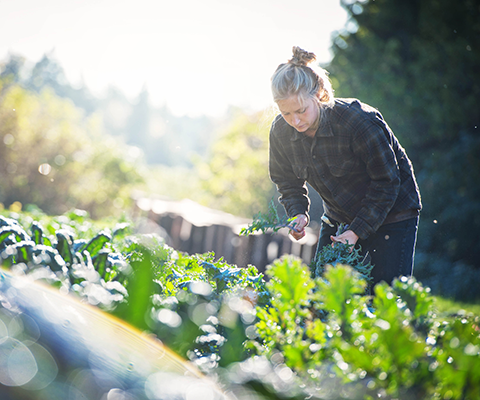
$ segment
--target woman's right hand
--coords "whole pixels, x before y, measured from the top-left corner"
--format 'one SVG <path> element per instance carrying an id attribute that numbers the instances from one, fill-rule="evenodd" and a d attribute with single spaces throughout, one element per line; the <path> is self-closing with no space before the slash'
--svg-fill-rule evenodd
<path id="1" fill-rule="evenodd" d="M 308 224 L 308 219 L 306 215 L 302 214 L 299 214 L 294 217 L 294 220 L 289 224 L 291 225 L 293 229 L 291 229 L 289 233 L 297 240 L 299 240 L 304 237 L 306 233 L 305 229 Z"/>

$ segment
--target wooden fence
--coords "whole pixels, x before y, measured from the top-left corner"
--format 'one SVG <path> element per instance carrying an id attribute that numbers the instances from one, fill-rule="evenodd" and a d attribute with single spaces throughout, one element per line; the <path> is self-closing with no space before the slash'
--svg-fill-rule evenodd
<path id="1" fill-rule="evenodd" d="M 164 237 L 167 244 L 177 250 L 191 254 L 198 253 L 214 252 L 217 260 L 221 257 L 228 263 L 243 267 L 250 264 L 256 266 L 261 273 L 269 263 L 285 254 L 292 254 L 302 258 L 308 265 L 314 255 L 318 236 L 318 230 L 307 227 L 307 234 L 301 241 L 296 241 L 288 235 L 287 229 L 283 229 L 274 234 L 258 234 L 247 236 L 239 236 L 242 227 L 246 227 L 251 220 L 237 217 L 230 214 L 204 207 L 190 200 L 184 200 L 175 202 L 161 199 L 141 198 L 136 201 L 136 217 L 139 231 L 143 233 L 157 233 Z"/>

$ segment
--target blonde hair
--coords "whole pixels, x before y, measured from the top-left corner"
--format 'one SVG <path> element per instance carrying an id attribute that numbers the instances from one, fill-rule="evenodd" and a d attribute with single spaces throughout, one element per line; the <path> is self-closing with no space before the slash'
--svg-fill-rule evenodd
<path id="1" fill-rule="evenodd" d="M 315 54 L 294 46 L 292 50 L 294 56 L 286 63 L 280 64 L 271 78 L 271 87 L 274 101 L 277 102 L 288 98 L 294 95 L 298 96 L 299 100 L 303 102 L 309 98 L 315 99 L 318 103 L 322 111 L 325 106 L 331 106 L 334 99 L 332 85 L 324 68 L 307 66 L 316 59 Z"/>

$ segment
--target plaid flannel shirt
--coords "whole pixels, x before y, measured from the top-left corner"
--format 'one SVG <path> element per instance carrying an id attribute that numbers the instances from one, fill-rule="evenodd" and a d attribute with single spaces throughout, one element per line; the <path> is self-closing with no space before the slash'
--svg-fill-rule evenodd
<path id="1" fill-rule="evenodd" d="M 334 105 L 326 110 L 315 136 L 311 138 L 297 131 L 286 123 L 281 115 L 276 117 L 271 127 L 270 139 L 269 169 L 271 178 L 281 195 L 280 200 L 290 218 L 301 213 L 308 216 L 309 203 L 306 181 L 319 193 L 323 201 L 324 211 L 327 216 L 350 225 L 349 229 L 355 232 L 361 239 L 365 239 L 376 231 L 385 221 L 388 216 L 411 210 L 411 216 L 417 215 L 421 208 L 421 200 L 412 165 L 406 153 L 381 115 L 377 110 L 355 99 L 336 99 Z"/>

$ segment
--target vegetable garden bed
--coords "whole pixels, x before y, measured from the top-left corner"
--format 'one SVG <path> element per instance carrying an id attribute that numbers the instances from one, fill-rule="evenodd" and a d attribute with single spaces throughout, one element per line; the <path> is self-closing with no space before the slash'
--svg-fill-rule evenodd
<path id="1" fill-rule="evenodd" d="M 79 211 L 58 217 L 35 216 L 16 214 L 0 217 L 0 252 L 6 272 L 0 273 L 0 353 L 6 357 L 0 357 L 0 392 L 5 399 L 74 398 L 72 394 L 89 398 L 161 399 L 168 398 L 214 399 L 223 397 L 235 399 L 480 399 L 480 344 L 479 317 L 463 311 L 452 314 L 439 313 L 428 290 L 413 278 L 399 278 L 390 286 L 384 283 L 375 286 L 373 297 L 365 294 L 366 282 L 355 268 L 339 264 L 334 267 L 326 265 L 316 274 L 298 257 L 286 256 L 274 261 L 262 275 L 254 266 L 243 268 L 228 264 L 211 253 L 189 255 L 170 248 L 156 235 L 134 235 L 126 223 L 110 222 L 100 228 Z M 147 361 L 121 364 L 134 354 L 117 342 L 123 328 L 105 333 L 94 324 L 77 338 L 65 334 L 66 327 L 54 321 L 55 310 L 65 310 L 70 301 L 82 307 L 94 307 L 100 321 L 114 321 L 129 331 L 134 342 L 159 340 L 169 357 L 160 357 L 155 367 Z M 39 300 L 36 308 L 30 291 L 25 292 L 26 282 L 33 287 L 44 285 L 56 301 Z M 72 349 L 87 338 L 104 344 L 77 357 Z M 172 357 L 183 367 L 171 375 L 162 374 L 162 369 Z M 107 361 L 110 356 L 125 367 L 120 375 L 108 374 L 115 366 Z M 30 373 L 20 373 L 15 359 L 30 362 Z M 183 375 L 188 371 L 209 385 L 194 384 Z M 51 326 L 58 340 L 53 340 L 46 326 Z M 83 315 L 72 306 L 72 318 Z M 68 296 L 64 304 L 59 296 Z M 37 313 L 27 311 L 33 307 Z"/>

